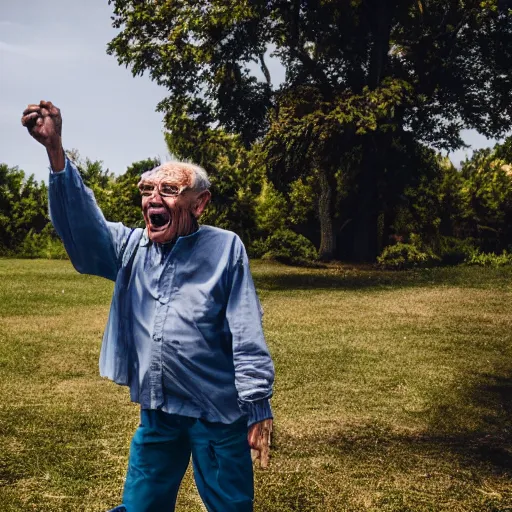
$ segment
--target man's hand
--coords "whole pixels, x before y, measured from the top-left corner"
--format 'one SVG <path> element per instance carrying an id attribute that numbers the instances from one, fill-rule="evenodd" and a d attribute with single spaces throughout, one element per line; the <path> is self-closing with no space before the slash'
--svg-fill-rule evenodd
<path id="1" fill-rule="evenodd" d="M 46 148 L 53 171 L 58 171 L 63 170 L 65 165 L 65 160 L 61 137 L 62 127 L 62 117 L 59 109 L 50 102 L 46 101 L 42 101 L 38 104 L 30 104 L 24 111 L 21 121 L 23 126 L 27 128 L 31 136 Z"/>
<path id="2" fill-rule="evenodd" d="M 39 105 L 35 104 L 29 105 L 23 113 L 22 122 L 23 126 L 27 127 L 30 134 L 47 149 L 58 147 L 61 143 L 62 121 L 60 110 L 50 102 L 45 101 L 41 101 Z"/>
<path id="3" fill-rule="evenodd" d="M 269 460 L 269 452 L 271 441 L 271 436 L 273 425 L 272 419 L 268 419 L 261 422 L 253 424 L 249 429 L 248 436 L 248 440 L 251 450 L 253 462 L 258 458 L 260 461 L 260 466 L 267 469 Z"/>

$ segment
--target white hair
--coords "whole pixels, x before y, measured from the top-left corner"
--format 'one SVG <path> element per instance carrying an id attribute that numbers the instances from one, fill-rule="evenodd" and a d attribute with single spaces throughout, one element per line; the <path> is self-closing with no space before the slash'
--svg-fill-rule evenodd
<path id="1" fill-rule="evenodd" d="M 172 174 L 177 173 L 184 173 L 192 178 L 192 182 L 190 188 L 195 191 L 200 192 L 208 190 L 211 185 L 211 183 L 207 173 L 204 168 L 190 162 L 172 161 L 164 163 L 149 171 L 147 171 L 141 175 L 141 181 L 148 179 L 154 174 L 160 172 Z"/>

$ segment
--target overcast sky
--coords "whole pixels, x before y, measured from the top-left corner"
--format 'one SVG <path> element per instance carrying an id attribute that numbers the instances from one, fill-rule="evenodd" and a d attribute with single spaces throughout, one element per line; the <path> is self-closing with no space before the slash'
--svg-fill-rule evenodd
<path id="1" fill-rule="evenodd" d="M 132 77 L 130 71 L 118 65 L 115 58 L 105 54 L 106 45 L 116 34 L 110 19 L 112 9 L 107 0 L 24 0 L 12 1 L 2 0 L 0 4 L 0 162 L 19 167 L 39 180 L 48 180 L 47 160 L 44 148 L 30 137 L 20 123 L 21 114 L 27 104 L 49 99 L 62 110 L 63 118 L 63 141 L 66 148 L 77 148 L 82 156 L 101 161 L 116 174 L 123 173 L 132 162 L 150 157 L 159 157 L 164 160 L 169 157 L 162 133 L 162 114 L 154 112 L 156 105 L 165 95 L 165 91 L 145 77 Z M 465 132 L 465 140 L 475 149 L 492 144 L 474 132 Z M 450 156 L 457 165 L 467 151 L 460 151 Z"/>

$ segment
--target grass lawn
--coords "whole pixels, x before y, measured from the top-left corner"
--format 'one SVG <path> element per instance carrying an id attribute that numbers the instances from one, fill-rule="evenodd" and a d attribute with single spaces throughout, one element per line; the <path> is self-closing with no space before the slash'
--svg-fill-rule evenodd
<path id="1" fill-rule="evenodd" d="M 251 264 L 265 312 L 264 325 L 277 373 L 274 399 L 275 435 L 270 470 L 256 470 L 256 512 L 321 511 L 441 511 L 512 512 L 512 269 L 453 268 L 394 273 L 339 267 L 324 269 L 297 269 L 256 261 Z M 106 321 L 113 284 L 98 278 L 78 275 L 68 262 L 0 260 L 0 511 L 65 511 L 102 512 L 120 502 L 129 442 L 138 422 L 138 407 L 130 402 L 127 390 L 99 377 L 97 363 L 102 332 Z M 181 489 L 178 511 L 201 512 L 202 508 L 189 471 Z"/>

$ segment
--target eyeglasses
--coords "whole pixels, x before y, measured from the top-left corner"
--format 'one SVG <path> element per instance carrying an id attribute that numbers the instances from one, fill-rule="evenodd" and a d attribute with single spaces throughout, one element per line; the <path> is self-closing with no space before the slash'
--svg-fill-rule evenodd
<path id="1" fill-rule="evenodd" d="M 176 197 L 183 193 L 188 187 L 186 186 L 179 186 L 171 183 L 165 182 L 158 182 L 157 189 L 159 194 L 164 197 Z M 141 183 L 138 187 L 140 192 L 142 196 L 147 197 L 152 196 L 155 190 L 155 184 L 151 183 Z"/>

